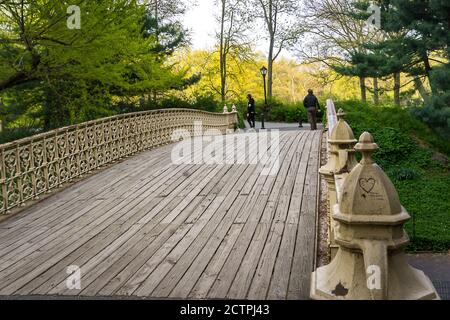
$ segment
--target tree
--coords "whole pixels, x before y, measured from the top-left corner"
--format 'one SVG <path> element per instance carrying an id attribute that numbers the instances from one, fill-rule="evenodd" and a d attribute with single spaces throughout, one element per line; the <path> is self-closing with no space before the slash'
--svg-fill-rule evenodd
<path id="1" fill-rule="evenodd" d="M 250 46 L 250 42 L 247 37 L 247 33 L 250 27 L 248 13 L 245 6 L 246 5 L 245 1 L 239 0 L 219 0 L 221 11 L 218 19 L 220 23 L 220 31 L 215 35 L 220 45 L 218 45 L 220 60 L 220 69 L 221 85 L 220 92 L 222 104 L 226 102 L 228 93 L 228 59 L 231 55 L 236 58 L 236 57 L 242 61 L 249 58 L 249 54 L 251 50 Z"/>
<path id="2" fill-rule="evenodd" d="M 378 34 L 369 28 L 365 21 L 356 18 L 351 15 L 353 8 L 351 3 L 346 0 L 320 0 L 310 4 L 306 7 L 304 20 L 307 21 L 308 32 L 310 36 L 309 41 L 305 43 L 298 50 L 300 56 L 307 59 L 310 62 L 321 62 L 341 73 L 345 75 L 359 77 L 361 98 L 365 102 L 367 99 L 366 77 L 376 77 L 376 74 L 372 74 L 366 65 L 353 66 L 352 62 L 352 58 L 356 55 L 367 52 L 364 44 L 377 38 Z"/>
<path id="3" fill-rule="evenodd" d="M 291 47 L 299 41 L 300 37 L 305 31 L 305 29 L 300 18 L 301 8 L 301 1 L 297 0 L 253 0 L 256 2 L 253 7 L 257 8 L 257 15 L 263 19 L 267 33 L 267 39 L 269 43 L 268 58 L 268 94 L 269 100 L 273 95 L 273 69 L 274 63 L 279 56 L 283 49 L 286 49 Z"/>
<path id="4" fill-rule="evenodd" d="M 385 32 L 394 33 L 400 36 L 380 42 L 375 48 L 379 52 L 385 53 L 382 67 L 388 67 L 392 65 L 397 65 L 399 69 L 412 77 L 417 89 L 425 100 L 425 107 L 415 110 L 416 114 L 442 134 L 450 136 L 450 86 L 448 85 L 450 77 L 450 65 L 449 61 L 450 55 L 450 5 L 447 1 L 431 0 L 427 1 L 419 0 L 380 0 L 376 3 L 381 7 L 382 17 L 381 27 Z M 426 80 L 429 85 L 431 92 L 426 92 L 422 79 Z M 368 1 L 361 1 L 361 5 L 368 5 Z"/>
<path id="5" fill-rule="evenodd" d="M 187 33 L 180 21 L 175 18 L 184 13 L 184 7 L 180 7 L 179 2 L 173 1 L 154 0 L 147 6 L 146 13 L 144 18 L 143 31 L 145 38 L 154 37 L 156 41 L 156 45 L 151 48 L 152 52 L 160 54 L 162 59 L 173 54 L 175 50 L 185 46 L 188 42 Z"/>
<path id="6" fill-rule="evenodd" d="M 165 66 L 156 51 L 159 45 L 144 27 L 145 7 L 132 0 L 120 0 L 78 1 L 81 15 L 81 29 L 68 29 L 68 4 L 64 1 L 43 0 L 33 1 L 18 0 L 0 4 L 0 24 L 5 27 L 0 30 L 0 94 L 9 96 L 21 94 L 20 90 L 31 90 L 43 93 L 36 96 L 35 104 L 41 105 L 40 112 L 45 129 L 107 115 L 116 112 L 113 107 L 113 95 L 120 96 L 140 95 L 153 90 L 165 90 L 183 86 L 183 74 L 173 74 L 170 66 Z"/>
<path id="7" fill-rule="evenodd" d="M 146 11 L 143 20 L 142 33 L 143 31 L 144 38 L 151 38 L 155 41 L 155 45 L 148 50 L 156 55 L 159 63 L 164 63 L 176 50 L 181 48 L 188 43 L 187 35 L 188 33 L 179 20 L 179 17 L 184 14 L 185 10 L 184 4 L 175 0 L 149 0 L 146 6 Z M 156 88 L 152 92 L 153 100 L 156 101 L 158 94 L 166 90 L 164 88 Z"/>

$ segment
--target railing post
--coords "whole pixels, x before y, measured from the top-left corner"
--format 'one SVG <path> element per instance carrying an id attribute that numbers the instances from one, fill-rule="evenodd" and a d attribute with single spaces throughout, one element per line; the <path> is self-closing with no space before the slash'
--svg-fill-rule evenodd
<path id="1" fill-rule="evenodd" d="M 364 132 L 355 148 L 362 153 L 362 159 L 345 179 L 338 202 L 333 208 L 333 217 L 337 224 L 335 231 L 335 238 L 339 248 L 338 253 L 330 264 L 317 269 L 312 275 L 311 294 L 312 299 L 322 299 L 339 300 L 343 299 L 388 300 L 440 299 L 429 278 L 421 271 L 413 268 L 407 263 L 403 249 L 408 244 L 409 239 L 403 228 L 404 223 L 411 218 L 401 205 L 395 187 L 380 167 L 373 162 L 371 156 L 378 148 L 370 133 Z"/>
<path id="2" fill-rule="evenodd" d="M 345 114 L 341 108 L 337 114 L 337 123 L 330 124 L 331 132 L 328 139 L 329 147 L 329 159 L 327 164 L 320 168 L 319 172 L 324 178 L 327 184 L 328 190 L 328 242 L 332 259 L 337 252 L 338 248 L 334 240 L 334 229 L 335 223 L 331 214 L 331 209 L 337 202 L 336 179 L 337 179 L 336 175 L 350 172 L 357 164 L 353 148 L 357 141 L 354 137 L 353 132 L 345 120 Z M 328 107 L 334 108 L 334 105 L 329 103 Z M 334 113 L 330 112 L 328 113 L 332 115 Z"/>

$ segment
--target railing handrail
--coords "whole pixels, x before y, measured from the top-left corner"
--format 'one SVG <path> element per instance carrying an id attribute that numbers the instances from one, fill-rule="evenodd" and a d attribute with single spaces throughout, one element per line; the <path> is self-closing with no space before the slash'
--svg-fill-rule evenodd
<path id="1" fill-rule="evenodd" d="M 330 137 L 334 127 L 337 123 L 337 121 L 338 121 L 334 103 L 332 99 L 328 99 L 327 102 L 327 112 L 328 132 L 328 136 Z"/>
<path id="2" fill-rule="evenodd" d="M 24 143 L 47 137 L 48 136 L 53 136 L 58 133 L 80 128 L 81 127 L 87 127 L 91 125 L 95 125 L 109 121 L 120 120 L 129 117 L 131 117 L 152 114 L 162 112 L 187 111 L 212 115 L 221 116 L 227 115 L 222 113 L 216 113 L 197 109 L 181 108 L 167 108 L 165 109 L 159 109 L 143 111 L 126 113 L 102 118 L 83 122 L 81 123 L 67 126 L 40 133 L 27 137 L 16 140 L 2 144 L 0 144 L 0 150 L 15 146 Z M 230 112 L 231 114 L 236 112 Z"/>

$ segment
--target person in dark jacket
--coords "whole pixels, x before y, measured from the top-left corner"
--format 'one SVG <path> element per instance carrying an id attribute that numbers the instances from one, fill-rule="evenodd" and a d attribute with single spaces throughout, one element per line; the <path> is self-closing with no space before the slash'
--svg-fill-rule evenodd
<path id="1" fill-rule="evenodd" d="M 255 113 L 256 115 L 255 106 L 255 101 L 250 93 L 247 97 L 248 99 L 247 116 L 247 120 L 250 125 L 251 128 L 255 128 Z"/>
<path id="2" fill-rule="evenodd" d="M 305 108 L 307 109 L 309 122 L 311 126 L 311 130 L 317 130 L 317 113 L 320 108 L 320 105 L 318 100 L 316 96 L 314 95 L 313 90 L 309 89 L 308 94 L 305 98 L 303 102 Z"/>

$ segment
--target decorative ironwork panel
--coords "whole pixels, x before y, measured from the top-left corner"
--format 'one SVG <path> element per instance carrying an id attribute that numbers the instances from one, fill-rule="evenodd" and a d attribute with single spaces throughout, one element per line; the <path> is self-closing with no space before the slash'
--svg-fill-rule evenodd
<path id="1" fill-rule="evenodd" d="M 217 129 L 224 133 L 229 129 L 233 129 L 237 123 L 237 113 L 222 114 L 186 109 L 167 109 L 127 114 L 101 119 L 59 129 L 9 143 L 0 145 L 0 214 L 5 214 L 13 208 L 25 205 L 28 200 L 38 199 L 41 194 L 50 192 L 57 189 L 63 185 L 99 168 L 142 151 L 157 147 L 171 142 L 173 131 L 180 129 L 188 130 L 194 136 L 195 122 L 202 122 L 203 130 Z"/>

